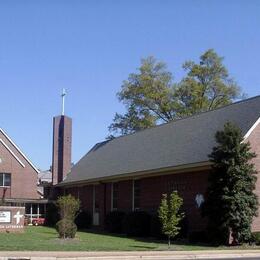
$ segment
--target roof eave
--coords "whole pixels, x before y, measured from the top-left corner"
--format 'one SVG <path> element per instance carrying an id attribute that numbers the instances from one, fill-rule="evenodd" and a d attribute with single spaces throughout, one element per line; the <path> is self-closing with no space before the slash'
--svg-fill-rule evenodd
<path id="1" fill-rule="evenodd" d="M 100 182 L 106 182 L 118 180 L 122 180 L 142 178 L 153 177 L 160 175 L 178 173 L 184 172 L 188 170 L 189 172 L 194 171 L 210 169 L 212 164 L 210 161 L 203 161 L 205 162 L 194 163 L 183 165 L 166 167 L 162 168 L 148 170 L 146 171 L 142 171 L 127 173 L 113 175 L 96 178 L 87 179 L 83 180 L 75 181 L 68 182 L 64 181 L 54 186 L 58 187 L 73 186 L 99 183 Z"/>

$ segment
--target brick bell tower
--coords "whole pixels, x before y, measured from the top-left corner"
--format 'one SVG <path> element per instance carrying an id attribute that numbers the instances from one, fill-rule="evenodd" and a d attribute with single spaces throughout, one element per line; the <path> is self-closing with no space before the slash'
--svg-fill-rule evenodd
<path id="1" fill-rule="evenodd" d="M 71 170 L 71 157 L 72 135 L 72 119 L 64 114 L 64 109 L 66 92 L 63 88 L 62 96 L 61 94 L 62 100 L 62 114 L 53 118 L 53 142 L 52 165 L 52 184 L 55 185 L 59 183 L 64 180 L 64 179 Z"/>

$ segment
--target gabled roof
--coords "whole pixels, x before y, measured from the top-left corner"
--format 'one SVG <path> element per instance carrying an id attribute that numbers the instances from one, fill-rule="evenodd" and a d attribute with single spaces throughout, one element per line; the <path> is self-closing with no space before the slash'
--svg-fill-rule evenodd
<path id="1" fill-rule="evenodd" d="M 0 130 L 0 131 L 6 138 L 15 148 L 22 156 L 31 166 L 38 174 L 39 172 L 39 171 L 36 167 L 28 158 L 19 148 L 12 140 L 5 132 L 1 127 Z M 18 160 L 20 159 L 18 158 L 17 158 Z"/>
<path id="2" fill-rule="evenodd" d="M 260 95 L 256 97 L 237 102 L 227 106 L 174 121 L 131 134 L 96 144 L 73 168 L 61 185 L 93 180 L 114 176 L 142 172 L 147 172 L 165 168 L 208 162 L 208 155 L 210 154 L 215 143 L 215 132 L 223 129 L 224 124 L 228 121 L 235 123 L 242 131 L 244 137 L 250 129 L 260 117 Z"/>

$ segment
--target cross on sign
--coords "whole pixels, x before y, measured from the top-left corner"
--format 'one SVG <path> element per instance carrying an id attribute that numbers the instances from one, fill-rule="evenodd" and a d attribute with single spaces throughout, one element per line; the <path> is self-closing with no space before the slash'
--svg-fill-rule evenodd
<path id="1" fill-rule="evenodd" d="M 22 213 L 21 215 L 19 210 L 16 214 L 17 215 L 14 215 L 15 220 L 16 218 L 16 223 L 17 225 L 21 222 L 20 221 L 23 216 Z"/>

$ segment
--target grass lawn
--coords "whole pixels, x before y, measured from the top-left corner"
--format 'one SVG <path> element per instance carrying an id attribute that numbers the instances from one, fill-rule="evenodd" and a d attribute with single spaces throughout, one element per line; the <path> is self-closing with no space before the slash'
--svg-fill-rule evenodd
<path id="1" fill-rule="evenodd" d="M 96 234 L 89 232 L 77 232 L 76 238 L 72 240 L 59 240 L 55 229 L 47 227 L 38 227 L 26 227 L 25 232 L 20 234 L 10 233 L 0 233 L 0 250 L 3 251 L 75 251 L 113 251 L 120 250 L 118 251 L 157 250 L 167 250 L 168 248 L 166 242 L 165 243 L 146 240 L 130 238 L 120 236 L 104 234 Z M 194 250 L 213 249 L 209 247 L 190 245 L 173 244 L 170 250 Z"/>

